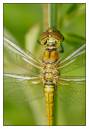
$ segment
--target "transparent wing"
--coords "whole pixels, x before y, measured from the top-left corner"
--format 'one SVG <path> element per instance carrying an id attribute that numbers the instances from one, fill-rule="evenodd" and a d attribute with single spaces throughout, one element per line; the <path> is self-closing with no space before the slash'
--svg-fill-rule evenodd
<path id="1" fill-rule="evenodd" d="M 86 55 L 85 50 L 85 45 L 84 45 L 77 50 L 75 50 L 72 54 L 67 57 L 62 61 L 59 63 L 60 67 L 59 65 L 59 69 L 61 76 L 77 76 L 75 77 L 80 76 L 85 76 L 86 72 L 86 66 L 85 68 L 86 64 L 86 57 L 85 53 Z M 82 51 L 79 52 L 79 50 L 81 50 L 82 48 Z M 76 53 L 78 54 L 75 54 Z M 75 56 L 72 56 L 73 55 Z"/>
<path id="2" fill-rule="evenodd" d="M 62 88 L 65 92 L 65 89 L 70 90 L 67 92 L 72 92 L 67 94 L 74 94 L 70 97 L 68 97 L 68 100 L 75 103 L 76 99 L 75 101 L 75 95 L 77 98 L 78 103 L 82 102 L 81 101 L 81 92 L 82 88 L 84 91 L 82 91 L 84 94 L 85 96 L 85 78 L 86 80 L 85 73 L 86 75 L 85 60 L 86 62 L 85 52 L 83 52 L 85 48 L 85 45 L 83 45 L 83 46 L 76 50 L 69 56 L 64 59 L 63 62 L 66 62 L 67 58 L 69 62 L 72 62 L 68 64 L 68 62 L 63 64 L 64 67 L 62 67 L 60 66 L 59 84 L 58 85 L 60 89 Z M 74 55 L 73 58 L 69 58 L 72 57 L 73 54 Z M 80 94 L 78 97 L 77 94 Z M 62 95 L 59 96 L 63 97 Z M 84 97 L 83 99 L 85 99 Z M 84 54 L 81 54 L 82 53 Z"/>
<path id="3" fill-rule="evenodd" d="M 32 76 L 32 77 L 24 75 L 16 74 L 5 73 L 4 76 L 10 78 L 8 77 L 12 78 L 22 81 L 26 80 L 24 81 L 30 81 L 35 82 L 37 80 L 40 82 L 41 81 L 40 76 L 34 76 L 36 77 Z"/>
<path id="4" fill-rule="evenodd" d="M 72 97 L 76 97 L 77 100 L 80 104 L 81 100 L 80 98 L 83 97 L 81 96 L 85 97 L 85 92 L 86 88 L 85 83 L 85 78 L 83 76 L 80 76 L 76 77 L 60 77 L 60 82 L 59 80 L 58 87 L 57 86 L 58 90 L 57 92 L 58 94 L 62 99 L 65 95 L 65 92 L 65 91 L 69 92 L 66 94 L 67 96 L 68 94 L 68 99 L 71 100 L 71 103 L 75 101 L 75 98 Z M 62 91 L 63 92 L 64 90 L 64 93 L 60 93 L 62 92 L 60 91 L 59 93 L 60 88 Z M 70 94 L 70 98 L 69 98 L 69 94 Z M 67 98 L 65 98 L 65 102 L 66 100 Z"/>
<path id="5" fill-rule="evenodd" d="M 74 122 L 78 123 L 76 122 L 80 122 L 80 125 L 83 124 L 83 120 L 85 120 L 85 115 L 86 109 L 85 104 L 86 106 L 86 91 L 85 82 L 83 77 L 64 77 L 62 78 L 60 77 L 61 80 L 59 84 L 58 85 L 56 92 L 55 98 L 55 102 L 56 104 L 54 105 L 57 105 L 55 109 L 58 117 L 60 118 L 59 116 L 64 114 L 65 119 L 68 119 L 66 120 L 73 122 L 74 120 Z M 84 118 L 82 121 L 82 117 Z M 73 121 L 72 120 L 73 118 Z"/>
<path id="6" fill-rule="evenodd" d="M 44 107 L 45 107 L 43 99 L 44 99 L 43 94 L 43 89 L 41 81 L 39 77 L 40 72 L 41 68 L 41 63 L 33 57 L 31 53 L 28 54 L 23 51 L 23 50 L 6 38 L 4 38 L 4 109 L 6 112 L 7 108 L 7 103 L 9 103 L 10 110 L 9 115 L 12 119 L 13 119 L 16 114 L 16 117 L 22 116 L 24 119 L 24 117 L 29 118 L 29 121 L 34 121 L 34 116 L 35 115 L 38 116 L 40 112 L 40 114 L 42 117 L 43 121 L 46 121 L 46 117 L 44 116 L 42 111 L 44 110 L 45 111 Z M 33 115 L 32 113 L 35 110 L 36 113 Z M 6 117 L 6 114 L 3 116 Z M 7 124 L 8 126 L 8 122 L 6 122 Z M 32 112 L 30 112 L 31 110 Z M 32 117 L 29 117 L 30 116 Z"/>
<path id="7" fill-rule="evenodd" d="M 34 122 L 34 115 L 38 116 L 40 112 L 40 116 L 41 115 L 43 120 L 46 121 L 46 117 L 44 115 L 42 111 L 44 110 L 45 112 L 45 104 L 43 91 L 43 87 L 42 83 L 39 83 L 35 85 L 32 83 L 32 79 L 31 81 L 29 80 L 21 80 L 13 78 L 7 77 L 5 76 L 4 78 L 4 109 L 7 110 L 7 106 L 5 104 L 8 104 L 9 102 L 9 109 L 10 107 L 9 112 L 10 110 L 9 115 L 12 118 L 16 115 L 18 118 L 20 114 L 23 117 L 29 118 L 29 122 L 30 121 L 30 117 Z M 32 113 L 35 109 L 36 114 L 32 114 Z M 33 80 L 36 81 L 38 81 L 38 79 Z M 28 111 L 30 110 L 31 112 Z"/>
<path id="8" fill-rule="evenodd" d="M 33 57 L 31 53 L 29 51 L 29 54 L 28 54 L 25 52 L 23 50 L 10 40 L 8 38 L 4 37 L 4 83 L 5 81 L 4 85 L 5 89 L 11 90 L 12 91 L 10 95 L 8 96 L 13 96 L 14 92 L 14 90 L 15 88 L 18 93 L 19 89 L 21 89 L 21 85 L 23 88 L 24 89 L 26 85 L 27 90 L 29 86 L 29 92 L 32 85 L 33 87 L 33 83 L 36 84 L 38 86 L 37 84 L 40 84 L 41 83 L 40 76 L 41 63 L 39 63 L 39 61 Z M 37 98 L 37 94 L 35 95 L 32 96 L 38 99 L 40 95 L 38 93 L 38 97 Z M 9 87 L 10 89 L 7 88 Z M 34 88 L 35 90 L 35 87 Z M 6 92 L 5 93 L 6 95 Z M 31 99 L 32 101 L 32 98 Z"/>
<path id="9" fill-rule="evenodd" d="M 63 86 L 64 84 L 68 85 L 72 83 L 76 83 L 81 84 L 85 82 L 85 76 L 66 76 L 62 77 L 60 76 L 59 80 L 59 84 L 63 82 Z"/>
<path id="10" fill-rule="evenodd" d="M 58 116 L 62 111 L 65 115 L 65 119 L 67 115 L 68 122 L 69 121 L 71 121 L 71 123 L 75 122 L 75 123 L 79 122 L 81 126 L 82 123 L 85 122 L 85 109 L 86 97 L 86 93 L 85 76 L 86 71 L 85 64 L 86 60 L 85 49 L 85 44 L 78 49 L 73 52 L 68 56 L 66 54 L 66 58 L 65 58 L 62 60 L 60 60 L 59 66 L 58 68 L 60 73 L 59 78 L 59 83 L 57 89 L 56 97 L 56 101 L 57 107 L 61 107 L 60 108 L 56 108 Z M 71 51 L 71 48 L 70 49 Z"/>
<path id="11" fill-rule="evenodd" d="M 72 63 L 80 56 L 84 54 L 85 54 L 85 49 L 86 45 L 85 44 L 83 45 L 72 53 L 64 59 L 60 61 L 60 58 L 57 63 L 61 62 L 60 63 L 59 65 L 61 66 L 58 66 L 58 70 L 60 68 L 61 69 L 67 66 Z"/>
<path id="12" fill-rule="evenodd" d="M 11 41 L 5 37 L 4 38 L 4 73 L 9 73 L 13 74 L 11 73 L 20 74 L 27 74 L 29 75 L 30 73 L 30 76 L 36 74 L 38 74 L 40 71 L 41 67 L 41 63 L 39 63 L 39 61 L 33 57 L 31 53 L 28 54 L 25 52 L 19 47 Z"/>
<path id="13" fill-rule="evenodd" d="M 43 87 L 42 88 L 42 83 L 39 77 L 32 77 L 22 76 L 18 75 L 18 77 L 16 73 L 16 75 L 14 74 L 10 75 L 12 74 L 5 74 L 4 79 L 4 88 L 5 88 L 11 91 L 12 92 L 8 95 L 11 96 L 12 96 L 14 92 L 14 89 L 16 89 L 18 93 L 18 90 L 20 93 L 19 89 L 23 89 L 24 90 L 29 89 L 27 90 L 29 93 L 29 95 L 31 99 L 31 102 L 33 97 L 35 101 L 36 98 L 37 100 L 37 98 L 42 96 L 42 94 L 38 93 L 40 94 L 31 95 L 30 93 L 32 89 L 34 93 L 35 92 L 37 91 L 37 87 L 39 91 L 39 86 L 41 90 Z"/>

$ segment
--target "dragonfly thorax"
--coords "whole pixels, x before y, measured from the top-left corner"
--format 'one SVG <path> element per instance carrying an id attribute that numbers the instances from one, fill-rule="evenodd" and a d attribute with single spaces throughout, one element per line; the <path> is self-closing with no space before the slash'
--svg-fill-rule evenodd
<path id="1" fill-rule="evenodd" d="M 43 59 L 42 57 L 43 67 L 43 74 L 42 79 L 44 84 L 47 85 L 56 85 L 58 78 L 58 72 L 56 66 L 55 68 L 55 63 L 58 61 L 59 57 L 59 53 L 58 53 L 55 41 L 55 38 L 54 40 L 51 36 L 47 42 L 47 45 L 43 53 Z"/>
<path id="2" fill-rule="evenodd" d="M 58 72 L 56 67 L 54 66 L 56 65 L 50 64 L 46 64 L 45 66 L 44 64 L 43 71 L 42 79 L 44 84 L 47 85 L 56 85 L 58 80 Z"/>
<path id="3" fill-rule="evenodd" d="M 47 64 L 48 63 L 55 63 L 59 58 L 59 53 L 58 53 L 56 45 L 55 40 L 52 39 L 54 38 L 49 38 L 49 41 L 48 39 L 46 47 L 43 53 L 43 56 L 42 61 Z"/>

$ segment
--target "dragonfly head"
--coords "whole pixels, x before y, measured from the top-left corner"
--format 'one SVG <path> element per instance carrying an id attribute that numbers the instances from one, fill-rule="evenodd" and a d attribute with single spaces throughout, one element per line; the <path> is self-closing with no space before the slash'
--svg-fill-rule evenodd
<path id="1" fill-rule="evenodd" d="M 47 47 L 48 45 L 49 47 L 52 46 L 59 47 L 61 43 L 64 39 L 63 35 L 57 30 L 55 29 L 49 28 L 47 31 L 42 33 L 40 37 L 40 41 L 41 45 L 43 45 Z"/>

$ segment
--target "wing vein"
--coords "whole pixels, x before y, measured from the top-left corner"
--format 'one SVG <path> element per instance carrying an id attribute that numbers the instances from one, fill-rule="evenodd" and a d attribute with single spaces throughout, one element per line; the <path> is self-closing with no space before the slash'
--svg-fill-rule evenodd
<path id="1" fill-rule="evenodd" d="M 19 55 L 23 58 L 23 60 L 27 61 L 28 63 L 39 69 L 41 69 L 41 62 L 39 65 L 39 62 L 31 57 L 31 56 L 28 55 L 20 48 L 11 41 L 8 39 L 4 37 L 4 41 L 6 42 L 5 46 L 6 44 L 8 48 L 15 53 Z"/>

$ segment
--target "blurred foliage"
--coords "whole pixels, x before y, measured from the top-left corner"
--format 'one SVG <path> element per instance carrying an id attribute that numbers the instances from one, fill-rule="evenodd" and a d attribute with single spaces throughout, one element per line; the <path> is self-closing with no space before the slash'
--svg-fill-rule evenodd
<path id="1" fill-rule="evenodd" d="M 5 79 L 4 86 L 4 125 L 47 125 L 46 114 L 45 103 L 43 95 L 43 89 L 42 85 L 39 85 L 35 86 L 29 82 L 20 83 L 18 82 L 16 83 L 13 79 L 9 79 L 9 81 Z M 28 49 L 30 51 L 35 55 L 33 56 L 41 57 L 40 53 L 42 52 L 41 47 L 41 46 L 37 41 L 39 38 L 39 36 L 43 30 L 43 19 L 44 21 L 43 12 L 43 5 L 41 4 L 6 4 L 5 2 L 4 7 L 4 27 L 8 31 L 9 31 L 12 36 L 17 40 L 20 47 L 24 49 Z M 86 30 L 85 29 L 86 5 L 81 3 L 73 4 L 75 3 L 71 3 L 67 4 L 57 4 L 57 13 L 58 19 L 54 19 L 57 20 L 57 28 L 64 36 L 63 49 L 64 47 L 64 53 L 61 53 L 61 57 L 64 58 L 72 52 L 78 48 L 84 43 L 85 43 Z M 84 86 L 79 86 L 79 84 L 73 85 L 75 84 L 71 84 L 71 86 L 61 86 L 57 88 L 57 91 L 55 99 L 55 103 L 54 116 L 55 116 L 54 125 L 85 125 L 86 122 L 85 117 L 85 84 L 82 85 Z M 77 61 L 77 68 L 72 65 L 66 70 L 61 71 L 63 75 L 79 75 L 83 73 L 83 76 L 85 73 L 85 57 L 83 57 L 84 59 L 84 63 L 82 69 L 82 73 L 80 68 L 82 57 L 80 57 Z"/>

